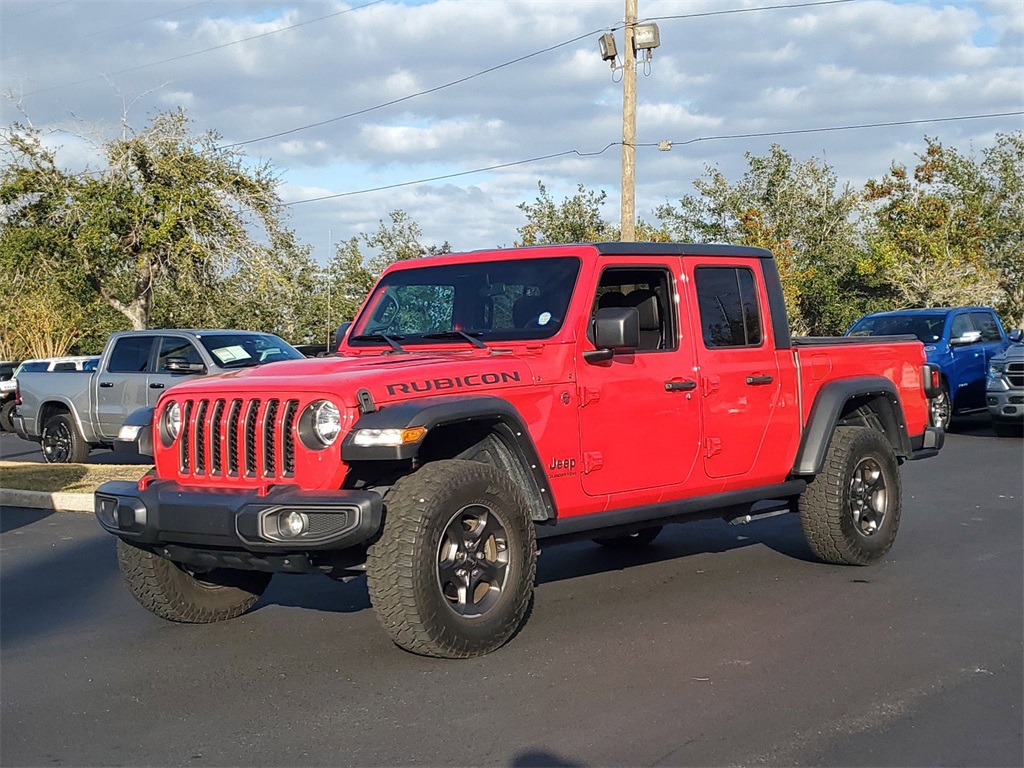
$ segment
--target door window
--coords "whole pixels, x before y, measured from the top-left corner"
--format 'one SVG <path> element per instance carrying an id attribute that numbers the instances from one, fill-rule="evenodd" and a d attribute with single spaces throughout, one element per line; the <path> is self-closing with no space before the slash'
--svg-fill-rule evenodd
<path id="1" fill-rule="evenodd" d="M 635 307 L 639 312 L 640 344 L 636 352 L 672 350 L 677 348 L 677 336 L 674 309 L 676 303 L 670 290 L 670 277 L 667 270 L 651 268 L 616 268 L 608 268 L 603 272 L 593 304 L 591 317 L 595 316 L 598 309 L 613 307 Z M 592 339 L 592 328 L 587 331 Z"/>
<path id="2" fill-rule="evenodd" d="M 969 344 L 974 343 L 980 340 L 980 335 L 974 327 L 969 314 L 965 313 L 954 316 L 951 326 L 950 337 L 951 341 L 959 340 L 961 344 Z"/>
<path id="3" fill-rule="evenodd" d="M 108 372 L 115 373 L 147 372 L 150 353 L 154 336 L 132 336 L 119 339 L 115 344 L 108 366 Z"/>
<path id="4" fill-rule="evenodd" d="M 190 364 L 203 364 L 203 360 L 195 346 L 189 340 L 178 337 L 161 337 L 161 345 L 157 365 L 157 373 L 168 374 L 180 373 L 180 371 L 172 371 L 167 368 L 167 361 L 173 359 L 182 360 Z"/>
<path id="5" fill-rule="evenodd" d="M 754 277 L 751 270 L 743 267 L 698 267 L 695 271 L 695 282 L 704 343 L 707 348 L 728 347 L 753 347 L 761 345 L 763 340 L 762 327 Z"/>
<path id="6" fill-rule="evenodd" d="M 971 315 L 975 328 L 981 332 L 981 342 L 1002 342 L 1002 337 L 998 325 L 994 316 L 986 312 L 976 312 Z"/>

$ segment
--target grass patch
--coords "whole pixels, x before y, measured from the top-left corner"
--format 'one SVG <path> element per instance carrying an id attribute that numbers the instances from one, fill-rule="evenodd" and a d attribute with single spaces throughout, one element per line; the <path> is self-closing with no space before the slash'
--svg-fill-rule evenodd
<path id="1" fill-rule="evenodd" d="M 92 493 L 98 485 L 109 480 L 121 480 L 136 481 L 152 468 L 146 465 L 55 464 L 0 461 L 0 487 L 19 490 L 40 491 L 49 493 L 62 492 Z"/>

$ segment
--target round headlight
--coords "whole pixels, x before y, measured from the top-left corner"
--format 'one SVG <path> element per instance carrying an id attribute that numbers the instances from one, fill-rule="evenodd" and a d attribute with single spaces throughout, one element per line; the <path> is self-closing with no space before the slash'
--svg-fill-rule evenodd
<path id="1" fill-rule="evenodd" d="M 337 438 L 341 430 L 341 415 L 339 409 L 331 402 L 325 400 L 313 404 L 313 427 L 316 437 L 326 446 L 331 445 Z"/>
<path id="2" fill-rule="evenodd" d="M 163 416 L 163 425 L 165 432 L 172 442 L 177 439 L 180 434 L 182 426 L 182 413 L 180 405 L 176 402 L 172 402 L 165 410 Z"/>

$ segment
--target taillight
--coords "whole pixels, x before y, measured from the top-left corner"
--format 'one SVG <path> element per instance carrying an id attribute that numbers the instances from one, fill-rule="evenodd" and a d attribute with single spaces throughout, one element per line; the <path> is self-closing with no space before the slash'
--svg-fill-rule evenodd
<path id="1" fill-rule="evenodd" d="M 14 393 L 14 403 L 16 407 L 22 405 L 22 400 L 20 394 L 20 388 L 16 382 Z"/>
<path id="2" fill-rule="evenodd" d="M 941 372 L 938 366 L 926 363 L 922 369 L 922 385 L 926 398 L 933 398 L 939 395 L 942 390 L 942 385 Z"/>

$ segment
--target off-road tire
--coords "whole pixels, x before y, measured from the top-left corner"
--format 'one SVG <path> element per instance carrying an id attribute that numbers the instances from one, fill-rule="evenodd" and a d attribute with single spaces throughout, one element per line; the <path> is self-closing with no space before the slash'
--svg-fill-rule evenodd
<path id="1" fill-rule="evenodd" d="M 90 447 L 81 434 L 73 418 L 67 412 L 48 417 L 44 424 L 43 429 L 41 443 L 44 461 L 48 463 L 83 463 L 89 455 Z"/>
<path id="2" fill-rule="evenodd" d="M 193 575 L 177 564 L 150 551 L 117 539 L 117 557 L 121 573 L 132 594 L 141 605 L 155 615 L 170 621 L 185 623 L 210 623 L 232 619 L 244 613 L 254 605 L 270 583 L 273 574 L 268 572 L 224 569 Z"/>
<path id="3" fill-rule="evenodd" d="M 631 534 L 607 537 L 600 537 L 591 539 L 596 543 L 602 546 L 615 549 L 637 549 L 642 548 L 652 543 L 662 530 L 662 526 L 654 526 L 656 527 L 645 528 Z"/>
<path id="4" fill-rule="evenodd" d="M 13 397 L 0 404 L 0 431 L 10 433 L 14 433 L 13 418 L 13 412 L 15 408 L 15 403 Z"/>
<path id="5" fill-rule="evenodd" d="M 898 530 L 901 510 L 901 488 L 897 461 L 887 438 L 876 430 L 862 427 L 837 427 L 829 445 L 822 470 L 809 484 L 799 499 L 799 514 L 803 531 L 810 547 L 817 557 L 829 564 L 867 565 L 879 560 L 891 549 Z M 878 525 L 873 531 L 864 532 L 871 527 L 872 517 Z M 879 515 L 878 506 L 884 507 Z"/>
<path id="6" fill-rule="evenodd" d="M 508 476 L 489 464 L 462 460 L 443 460 L 430 463 L 395 483 L 384 497 L 385 517 L 381 537 L 368 550 L 367 576 L 370 599 L 380 623 L 396 645 L 415 654 L 444 658 L 466 658 L 491 653 L 510 639 L 524 624 L 532 600 L 537 554 L 535 532 L 524 495 Z M 451 532 L 474 547 L 505 558 L 491 581 L 481 578 L 482 569 L 493 568 L 489 553 L 480 567 L 459 568 L 451 558 L 465 555 L 468 549 L 454 548 Z M 466 593 L 452 596 L 453 575 L 461 570 L 466 579 Z M 478 598 L 467 599 L 483 588 L 479 615 L 472 615 Z M 477 539 L 471 526 L 483 519 L 488 521 Z M 479 578 L 474 588 L 468 581 Z"/>

